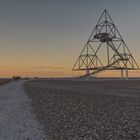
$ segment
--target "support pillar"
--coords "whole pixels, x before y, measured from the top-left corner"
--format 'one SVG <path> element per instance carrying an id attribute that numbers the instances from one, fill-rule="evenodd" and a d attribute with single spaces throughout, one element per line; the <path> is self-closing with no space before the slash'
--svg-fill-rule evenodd
<path id="1" fill-rule="evenodd" d="M 86 75 L 88 75 L 90 73 L 88 68 L 86 71 Z M 86 80 L 89 80 L 89 76 L 86 76 Z"/>
<path id="2" fill-rule="evenodd" d="M 126 80 L 128 80 L 128 69 L 126 67 Z"/>
<path id="3" fill-rule="evenodd" d="M 121 69 L 121 79 L 123 79 L 123 69 Z"/>

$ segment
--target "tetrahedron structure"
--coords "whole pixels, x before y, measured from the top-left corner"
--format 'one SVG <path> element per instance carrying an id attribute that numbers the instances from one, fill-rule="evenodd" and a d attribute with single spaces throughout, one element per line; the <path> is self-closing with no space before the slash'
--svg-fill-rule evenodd
<path id="1" fill-rule="evenodd" d="M 123 39 L 119 32 L 110 16 L 107 11 L 108 10 L 104 10 L 89 38 L 84 47 L 73 68 L 74 71 L 85 71 L 85 74 L 82 76 L 87 76 L 94 75 L 102 71 L 107 70 L 123 70 L 121 71 L 126 70 L 128 74 L 128 70 L 137 70 L 140 68 L 139 67 L 131 53 Z"/>

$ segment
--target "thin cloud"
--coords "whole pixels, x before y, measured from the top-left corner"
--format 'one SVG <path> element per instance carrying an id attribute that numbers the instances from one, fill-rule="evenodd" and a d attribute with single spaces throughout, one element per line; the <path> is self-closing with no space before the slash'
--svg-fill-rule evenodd
<path id="1" fill-rule="evenodd" d="M 61 70 L 64 70 L 66 68 L 62 67 L 50 66 L 36 66 L 32 68 L 39 69 L 46 69 L 57 70 L 55 69 L 59 70 L 57 69 Z"/>

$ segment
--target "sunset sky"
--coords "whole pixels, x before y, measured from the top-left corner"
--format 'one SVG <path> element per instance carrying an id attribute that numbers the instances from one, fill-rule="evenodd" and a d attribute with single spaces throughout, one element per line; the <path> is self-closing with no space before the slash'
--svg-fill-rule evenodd
<path id="1" fill-rule="evenodd" d="M 0 1 L 0 58 L 0 77 L 10 77 L 14 75 L 30 76 L 49 77 L 73 76 L 72 68 L 79 54 L 87 40 L 97 21 L 104 9 L 108 11 L 115 23 L 125 41 L 136 60 L 140 66 L 140 0 L 8 0 Z M 103 75 L 107 75 L 113 76 L 118 74 L 115 72 L 107 72 Z M 140 76 L 139 72 L 133 73 L 132 71 L 131 75 Z"/>

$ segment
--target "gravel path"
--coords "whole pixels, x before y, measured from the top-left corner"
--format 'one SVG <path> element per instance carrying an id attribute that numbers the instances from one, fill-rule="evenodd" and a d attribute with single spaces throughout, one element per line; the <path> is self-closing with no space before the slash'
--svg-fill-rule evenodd
<path id="1" fill-rule="evenodd" d="M 32 101 L 32 105 L 34 109 L 35 114 L 42 123 L 44 127 L 44 131 L 46 132 L 49 140 L 140 140 L 140 80 L 136 80 L 106 81 L 85 81 L 51 80 L 39 80 L 35 81 L 32 81 L 25 84 L 25 88 L 29 96 Z"/>
<path id="2" fill-rule="evenodd" d="M 10 83 L 2 86 L 0 86 L 0 140 L 43 140 L 44 138 L 42 131 L 42 128 L 38 122 L 33 114 L 31 113 L 32 109 L 30 106 L 30 101 L 27 96 L 23 89 L 23 85 L 24 81 L 17 81 L 19 82 L 14 81 Z"/>

